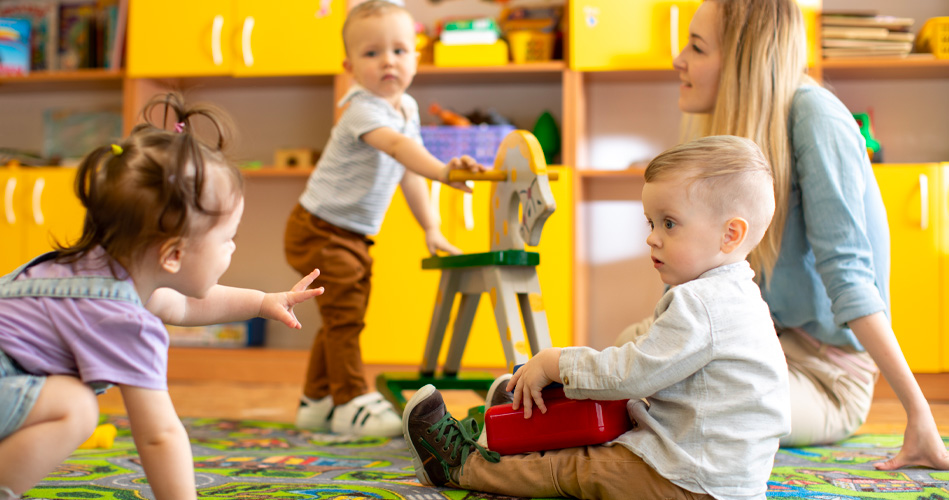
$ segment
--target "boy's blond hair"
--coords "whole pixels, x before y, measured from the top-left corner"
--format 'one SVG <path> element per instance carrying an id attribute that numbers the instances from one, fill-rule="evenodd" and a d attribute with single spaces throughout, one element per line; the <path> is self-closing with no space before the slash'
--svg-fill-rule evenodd
<path id="1" fill-rule="evenodd" d="M 357 20 L 375 16 L 379 16 L 395 12 L 403 13 L 414 21 L 414 19 L 405 7 L 389 0 L 368 0 L 357 5 L 350 10 L 345 21 L 342 29 L 342 33 L 344 49 L 347 55 L 349 54 L 348 49 L 349 44 L 347 34 L 352 23 Z"/>
<path id="2" fill-rule="evenodd" d="M 700 201 L 725 220 L 735 217 L 745 218 L 749 225 L 745 248 L 749 251 L 760 242 L 771 222 L 775 207 L 773 180 L 770 166 L 759 147 L 749 139 L 726 135 L 706 137 L 682 144 L 664 152 L 651 161 L 645 172 L 645 182 L 650 182 L 673 179 L 688 182 L 689 196 Z"/>

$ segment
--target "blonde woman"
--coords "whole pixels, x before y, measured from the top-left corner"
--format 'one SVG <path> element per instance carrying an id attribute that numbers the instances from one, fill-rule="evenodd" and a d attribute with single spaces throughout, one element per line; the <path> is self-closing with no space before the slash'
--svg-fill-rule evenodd
<path id="1" fill-rule="evenodd" d="M 684 113 L 689 137 L 729 134 L 751 138 L 762 148 L 772 165 L 777 207 L 773 222 L 759 246 L 749 256 L 763 295 L 770 308 L 789 365 L 792 403 L 792 431 L 782 441 L 783 446 L 828 443 L 850 436 L 864 422 L 870 407 L 875 381 L 880 371 L 896 392 L 907 415 L 903 447 L 895 457 L 875 465 L 878 469 L 890 470 L 913 464 L 949 470 L 949 459 L 928 404 L 906 362 L 890 325 L 888 292 L 890 251 L 886 215 L 861 136 L 848 109 L 832 94 L 806 75 L 806 40 L 801 12 L 793 0 L 708 0 L 699 7 L 690 27 L 690 43 L 673 63 L 681 78 L 679 106 Z"/>

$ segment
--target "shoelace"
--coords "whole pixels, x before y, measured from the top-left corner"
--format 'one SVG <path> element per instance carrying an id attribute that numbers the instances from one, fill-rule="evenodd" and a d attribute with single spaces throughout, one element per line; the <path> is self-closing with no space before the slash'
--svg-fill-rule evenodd
<path id="1" fill-rule="evenodd" d="M 444 439 L 443 452 L 450 452 L 449 456 L 453 461 L 461 450 L 460 473 L 463 473 L 464 464 L 473 446 L 487 462 L 496 463 L 500 462 L 500 454 L 486 449 L 477 443 L 473 436 L 477 433 L 477 423 L 471 418 L 465 418 L 460 422 L 447 413 L 437 422 L 428 428 L 429 433 L 438 431 L 434 439 L 436 445 Z M 450 468 L 448 464 L 428 441 L 423 439 L 420 443 L 438 459 L 446 478 L 451 479 Z"/>

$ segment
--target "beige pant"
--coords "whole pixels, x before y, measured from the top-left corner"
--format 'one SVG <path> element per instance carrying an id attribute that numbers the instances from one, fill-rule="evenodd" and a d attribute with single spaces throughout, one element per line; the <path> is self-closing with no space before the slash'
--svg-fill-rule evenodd
<path id="1" fill-rule="evenodd" d="M 463 468 L 459 486 L 466 489 L 520 497 L 569 497 L 589 499 L 704 499 L 713 500 L 710 495 L 693 493 L 679 487 L 663 477 L 635 454 L 622 445 L 577 447 L 544 452 L 502 456 L 499 463 L 490 463 L 476 452 L 469 456 Z"/>
<path id="2" fill-rule="evenodd" d="M 788 363 L 791 400 L 791 434 L 781 439 L 781 446 L 798 446 L 827 444 L 849 437 L 864 423 L 872 402 L 874 388 L 879 372 L 869 354 L 846 347 L 835 347 L 822 344 L 803 333 L 792 330 L 780 330 L 780 340 Z"/>

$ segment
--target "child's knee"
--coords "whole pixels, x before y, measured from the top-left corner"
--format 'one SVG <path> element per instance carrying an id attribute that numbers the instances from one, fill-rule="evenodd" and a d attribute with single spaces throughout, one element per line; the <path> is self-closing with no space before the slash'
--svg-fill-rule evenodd
<path id="1" fill-rule="evenodd" d="M 98 402 L 94 390 L 73 376 L 51 376 L 47 380 L 40 397 L 41 401 L 37 408 L 43 412 L 43 420 L 62 422 L 63 430 L 72 438 L 84 440 L 90 436 L 98 423 L 99 415 Z"/>

